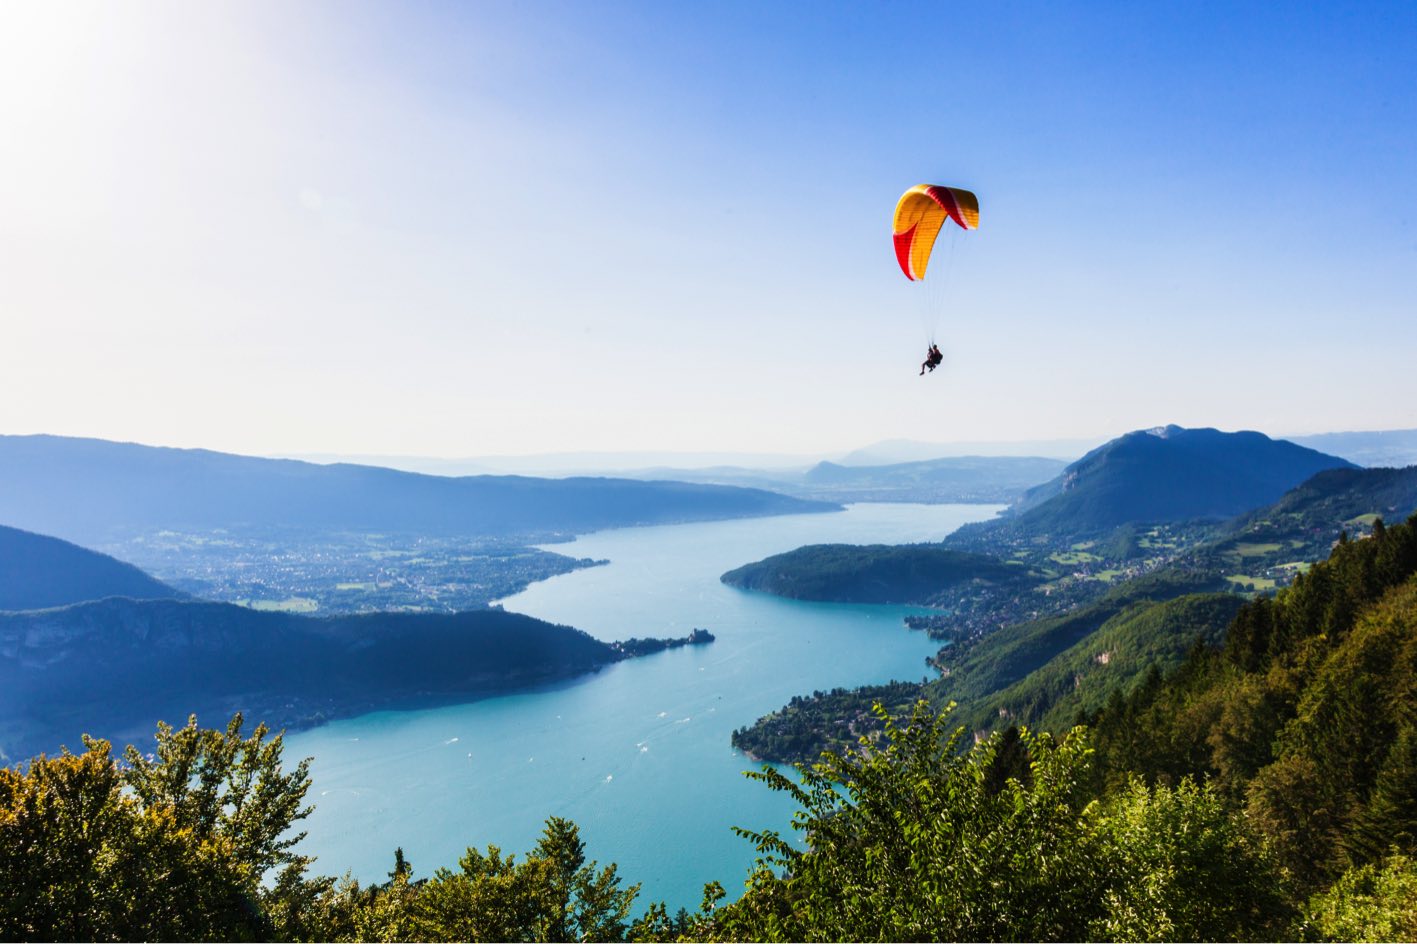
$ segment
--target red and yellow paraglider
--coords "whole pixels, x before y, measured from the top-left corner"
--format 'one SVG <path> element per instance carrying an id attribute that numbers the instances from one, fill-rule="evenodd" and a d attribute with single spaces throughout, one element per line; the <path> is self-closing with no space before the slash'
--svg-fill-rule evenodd
<path id="1" fill-rule="evenodd" d="M 912 281 L 924 281 L 938 237 L 947 221 L 952 221 L 963 231 L 977 230 L 979 223 L 979 206 L 977 197 L 971 191 L 939 185 L 920 184 L 907 190 L 898 201 L 893 218 L 893 238 L 897 260 L 903 273 Z M 924 313 L 929 345 L 928 353 L 920 372 L 933 371 L 944 359 L 935 342 L 935 324 L 945 301 L 943 279 L 932 279 Z"/>
<path id="2" fill-rule="evenodd" d="M 976 195 L 969 191 L 945 186 L 921 184 L 907 190 L 898 201 L 893 220 L 894 241 L 897 258 L 903 272 L 910 280 L 923 280 L 935 242 L 946 220 L 952 220 L 963 230 L 976 230 L 979 224 L 979 205 Z"/>

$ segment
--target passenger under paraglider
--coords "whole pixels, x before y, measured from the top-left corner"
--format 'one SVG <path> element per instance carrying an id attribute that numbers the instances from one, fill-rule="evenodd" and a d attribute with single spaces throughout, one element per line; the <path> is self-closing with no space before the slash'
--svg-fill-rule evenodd
<path id="1" fill-rule="evenodd" d="M 936 344 L 932 343 L 927 352 L 927 356 L 921 367 L 920 374 L 922 376 L 926 373 L 927 369 L 931 372 L 943 362 L 943 355 Z"/>

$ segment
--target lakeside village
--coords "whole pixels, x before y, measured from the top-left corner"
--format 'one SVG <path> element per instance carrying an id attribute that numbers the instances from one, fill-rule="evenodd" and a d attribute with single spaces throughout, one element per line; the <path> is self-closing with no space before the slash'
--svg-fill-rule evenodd
<path id="1" fill-rule="evenodd" d="M 510 538 L 443 538 L 423 536 L 351 533 L 286 535 L 277 531 L 243 532 L 223 530 L 206 533 L 161 531 L 105 545 L 102 550 L 129 561 L 180 590 L 202 598 L 270 610 L 320 615 L 380 612 L 452 612 L 481 609 L 525 589 L 529 584 L 607 561 L 568 557 L 530 545 L 567 540 L 562 534 L 532 534 Z"/>

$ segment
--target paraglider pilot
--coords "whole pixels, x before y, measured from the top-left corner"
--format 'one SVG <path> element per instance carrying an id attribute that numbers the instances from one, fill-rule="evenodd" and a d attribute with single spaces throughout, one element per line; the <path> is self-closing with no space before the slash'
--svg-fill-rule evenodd
<path id="1" fill-rule="evenodd" d="M 927 369 L 931 372 L 942 363 L 943 356 L 936 344 L 932 343 L 927 352 L 927 356 L 921 367 L 920 374 L 922 376 L 926 373 Z"/>

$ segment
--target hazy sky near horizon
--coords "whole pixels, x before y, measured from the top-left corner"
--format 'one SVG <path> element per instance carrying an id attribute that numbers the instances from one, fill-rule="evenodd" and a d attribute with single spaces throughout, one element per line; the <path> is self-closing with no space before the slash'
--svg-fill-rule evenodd
<path id="1" fill-rule="evenodd" d="M 596 450 L 829 452 L 889 438 L 947 441 L 1102 437 L 1163 422 L 1294 433 L 1417 426 L 1417 5 L 1406 3 L 765 3 L 9 2 L 0 15 L 0 433 L 46 432 L 255 453 L 378 453 L 455 456 Z M 915 376 L 924 349 L 919 294 L 894 263 L 888 223 L 898 194 L 920 181 L 968 187 L 981 197 L 982 228 L 957 240 L 938 337 L 947 361 L 932 377 Z"/>

